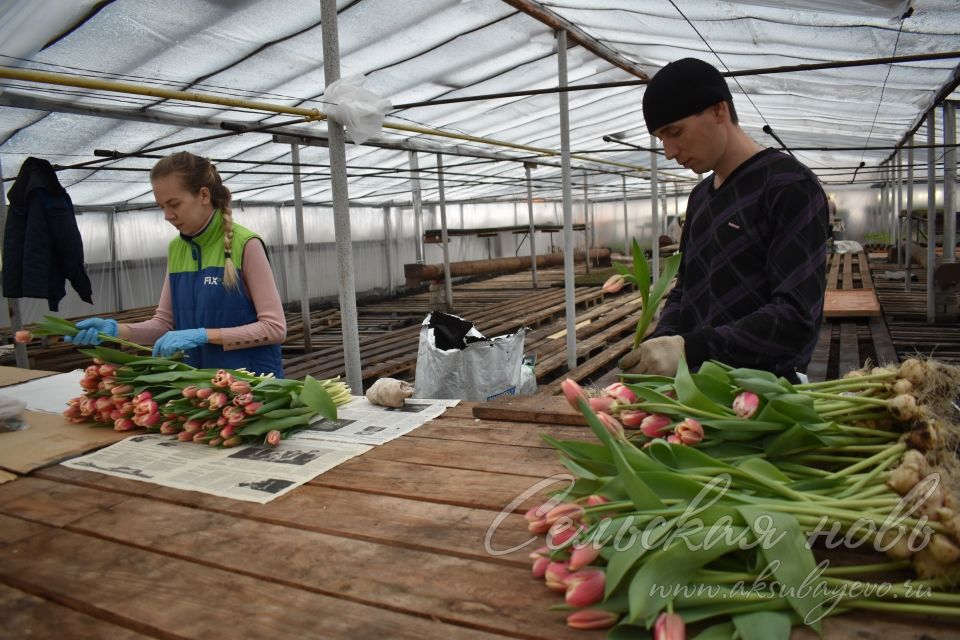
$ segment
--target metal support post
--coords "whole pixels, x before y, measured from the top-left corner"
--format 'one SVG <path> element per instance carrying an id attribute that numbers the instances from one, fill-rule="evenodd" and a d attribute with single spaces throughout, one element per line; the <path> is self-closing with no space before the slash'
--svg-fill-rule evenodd
<path id="1" fill-rule="evenodd" d="M 442 154 L 437 153 L 437 165 L 441 229 L 441 237 L 443 258 L 444 276 L 444 286 L 446 306 L 448 311 L 453 311 L 453 300 L 449 254 L 449 245 L 444 184 L 443 167 Z"/>
<path id="2" fill-rule="evenodd" d="M 305 353 L 310 353 L 312 349 L 312 340 L 309 286 L 307 274 L 304 220 L 302 197 L 302 193 L 299 148 L 299 144 L 291 144 L 291 154 L 293 165 L 293 184 L 298 256 L 298 268 L 300 291 L 299 297 L 300 301 L 301 319 Z"/>
<path id="3" fill-rule="evenodd" d="M 956 262 L 956 190 L 957 168 L 956 137 L 956 110 L 953 102 L 947 101 L 943 105 L 943 112 L 944 130 L 943 134 L 944 152 L 944 169 L 943 192 L 944 226 L 943 259 L 944 263 L 951 263 Z"/>
<path id="4" fill-rule="evenodd" d="M 419 175 L 418 157 L 416 151 L 409 151 L 408 155 L 411 177 L 411 191 L 414 215 L 415 254 L 417 264 L 424 264 L 424 246 L 423 242 L 422 209 L 421 189 Z"/>
<path id="5" fill-rule="evenodd" d="M 535 226 L 533 202 L 532 190 L 531 169 L 532 165 L 525 163 L 524 165 L 527 191 L 528 218 L 529 230 L 529 237 L 531 261 L 532 285 L 534 289 L 538 288 L 537 259 L 535 236 L 536 231 Z"/>
<path id="6" fill-rule="evenodd" d="M 279 284 L 282 295 L 282 299 L 285 303 L 289 301 L 288 284 L 286 265 L 286 248 L 282 220 L 282 207 L 278 205 L 273 208 L 275 209 L 278 244 L 278 250 L 276 254 L 279 270 Z"/>
<path id="7" fill-rule="evenodd" d="M 327 119 L 329 151 L 334 210 L 334 220 L 339 276 L 339 296 L 346 376 L 346 382 L 355 394 L 363 394 L 362 382 L 351 232 L 344 131 L 342 126 L 332 119 Z M 321 0 L 321 13 L 325 83 L 329 85 L 340 78 L 340 68 L 336 0 Z"/>
<path id="8" fill-rule="evenodd" d="M 384 217 L 384 238 L 387 282 L 386 291 L 391 295 L 395 294 L 394 273 L 394 247 L 392 219 L 392 209 L 389 205 L 383 207 Z"/>
<path id="9" fill-rule="evenodd" d="M 905 291 L 909 292 L 911 289 L 912 267 L 912 245 L 913 241 L 912 218 L 914 202 L 914 182 L 915 178 L 914 171 L 914 136 L 912 133 L 906 141 L 907 151 L 907 180 L 906 205 L 905 252 L 904 256 L 905 268 Z"/>
<path id="10" fill-rule="evenodd" d="M 935 110 L 931 109 L 927 116 L 927 142 L 928 146 L 927 161 L 927 285 L 927 322 L 933 324 L 935 320 L 934 269 L 935 265 L 936 233 L 936 152 Z"/>
<path id="11" fill-rule="evenodd" d="M 118 255 L 117 254 L 117 247 L 115 225 L 115 218 L 118 210 L 114 206 L 108 214 L 108 235 L 113 287 L 114 289 L 114 306 L 117 311 L 123 311 L 123 303 Z"/>
<path id="12" fill-rule="evenodd" d="M 566 350 L 568 371 L 575 369 L 577 364 L 576 347 L 576 322 L 573 233 L 572 228 L 572 189 L 569 112 L 568 92 L 558 92 L 560 127 L 563 221 L 564 273 L 566 330 Z M 558 74 L 558 86 L 567 87 L 567 33 L 561 29 L 557 34 Z"/>
<path id="13" fill-rule="evenodd" d="M 623 211 L 624 239 L 624 255 L 629 255 L 631 246 L 628 222 L 628 205 L 627 196 L 626 175 L 622 175 L 622 189 Z"/>

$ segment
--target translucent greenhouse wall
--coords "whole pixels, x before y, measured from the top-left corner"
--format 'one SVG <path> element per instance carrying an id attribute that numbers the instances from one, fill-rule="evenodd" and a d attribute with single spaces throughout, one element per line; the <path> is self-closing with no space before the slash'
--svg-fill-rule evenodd
<path id="1" fill-rule="evenodd" d="M 115 252 L 119 269 L 115 275 L 112 268 L 109 213 L 83 213 L 76 218 L 84 243 L 86 261 L 94 292 L 94 305 L 82 302 L 69 286 L 57 316 L 70 317 L 93 314 L 108 315 L 121 310 L 154 306 L 159 298 L 166 267 L 166 245 L 177 233 L 156 210 L 114 213 Z M 405 290 L 403 265 L 417 261 L 412 207 L 357 208 L 351 211 L 356 290 L 359 296 L 395 294 Z M 293 206 L 238 206 L 234 212 L 235 221 L 256 231 L 265 241 L 283 302 L 299 302 L 300 286 L 295 217 Z M 338 279 L 332 208 L 305 206 L 304 213 L 308 292 L 315 304 L 336 304 Z M 867 233 L 889 230 L 889 220 L 879 212 L 879 189 L 832 187 L 827 190 L 836 202 L 847 231 L 842 238 L 863 241 Z M 523 203 L 453 204 L 447 206 L 447 224 L 450 229 L 527 225 L 527 204 Z M 530 255 L 527 235 L 503 232 L 491 237 L 451 236 L 449 247 L 450 261 L 459 261 Z M 596 235 L 594 244 L 620 250 L 629 243 L 624 241 L 623 200 L 590 203 L 589 209 Z M 627 201 L 628 233 L 648 248 L 653 235 L 650 199 Z M 660 236 L 677 213 L 686 210 L 686 196 L 669 193 L 660 200 Z M 538 202 L 533 206 L 536 224 L 562 224 L 562 208 L 559 202 Z M 21 299 L 24 323 L 36 322 L 49 312 L 45 300 Z M 562 233 L 537 233 L 536 241 L 539 254 L 562 252 Z M 424 206 L 423 229 L 440 228 L 439 207 Z M 424 244 L 424 256 L 427 263 L 442 264 L 441 244 Z M 926 207 L 926 186 L 921 184 L 914 189 L 914 207 Z M 583 199 L 573 202 L 574 223 L 584 222 Z M 575 249 L 585 249 L 585 233 L 574 233 Z M 6 305 L 0 305 L 0 325 L 10 326 Z M 389 248 L 385 239 L 388 219 L 391 239 Z"/>

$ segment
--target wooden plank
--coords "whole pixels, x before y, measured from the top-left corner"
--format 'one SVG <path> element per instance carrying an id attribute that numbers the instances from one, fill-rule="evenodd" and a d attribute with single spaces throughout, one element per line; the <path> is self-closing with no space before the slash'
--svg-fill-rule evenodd
<path id="1" fill-rule="evenodd" d="M 846 289 L 842 290 L 829 290 L 825 291 L 824 312 L 824 318 L 861 317 L 879 317 L 881 313 L 880 303 L 873 289 Z"/>
<path id="2" fill-rule="evenodd" d="M 833 323 L 824 319 L 821 325 L 818 336 L 818 340 L 806 372 L 811 382 L 820 382 L 826 379 L 828 363 L 832 338 Z"/>
<path id="3" fill-rule="evenodd" d="M 141 640 L 155 637 L 136 632 L 44 599 L 4 585 L 0 585 L 0 611 L 4 612 L 3 619 L 3 635 L 7 638 L 64 638 L 72 640 L 101 640 L 105 638 L 112 640 Z"/>
<path id="4" fill-rule="evenodd" d="M 582 414 L 573 409 L 563 396 L 539 395 L 532 396 L 509 396 L 478 404 L 473 409 L 473 415 L 481 419 L 517 422 L 532 422 L 542 424 L 553 424 L 586 426 L 587 422 Z"/>
<path id="5" fill-rule="evenodd" d="M 853 258 L 853 254 L 849 253 L 843 254 L 842 281 L 842 290 L 852 290 L 853 288 L 852 266 Z"/>
<path id="6" fill-rule="evenodd" d="M 861 276 L 862 285 L 865 289 L 874 287 L 867 257 L 865 253 L 862 251 L 857 253 L 857 257 Z"/>
<path id="7" fill-rule="evenodd" d="M 0 486 L 0 512 L 55 526 L 64 526 L 93 513 L 112 507 L 129 498 L 122 495 L 67 485 L 59 482 L 33 477 L 24 477 L 20 481 Z"/>
<path id="8" fill-rule="evenodd" d="M 186 547 L 191 557 L 203 558 L 217 569 L 254 577 L 265 583 L 280 583 L 303 590 L 338 597 L 344 595 L 351 600 L 392 611 L 409 612 L 421 617 L 523 637 L 544 637 L 547 623 L 550 637 L 582 639 L 581 633 L 562 625 L 563 613 L 531 616 L 531 612 L 545 612 L 558 602 L 557 596 L 532 580 L 527 567 L 510 567 L 480 560 L 438 555 L 432 552 L 339 537 L 282 526 L 148 500 L 133 500 L 114 510 L 89 517 L 71 529 L 123 544 L 135 539 L 137 545 L 171 555 L 181 555 Z M 284 563 L 264 552 L 264 541 L 270 541 L 270 547 L 293 552 Z M 197 536 L 198 531 L 217 530 L 218 536 Z M 230 540 L 231 553 L 223 553 L 223 540 Z"/>
<path id="9" fill-rule="evenodd" d="M 542 435 L 547 435 L 559 439 L 583 441 L 597 441 L 590 428 L 580 425 L 548 424 L 526 425 L 519 425 L 514 422 L 495 421 L 475 419 L 450 420 L 427 423 L 411 433 L 411 437 L 422 437 L 488 444 L 510 445 L 553 449 L 550 445 L 543 441 Z M 519 420 L 516 422 L 538 422 L 535 420 Z"/>
<path id="10" fill-rule="evenodd" d="M 841 378 L 847 372 L 860 368 L 862 361 L 859 352 L 859 348 L 856 331 L 856 325 L 854 321 L 843 321 L 840 326 L 839 369 L 839 374 Z"/>
<path id="11" fill-rule="evenodd" d="M 543 477 L 549 476 L 561 470 L 554 451 L 540 448 L 461 442 L 443 441 L 430 438 L 400 438 L 377 447 L 363 455 L 371 458 L 467 469 L 497 473 L 512 473 L 526 476 Z"/>
<path id="12" fill-rule="evenodd" d="M 431 620 L 316 592 L 284 585 L 103 539 L 52 529 L 50 535 L 33 537 L 0 548 L 0 578 L 8 584 L 57 602 L 69 602 L 82 611 L 90 612 L 138 631 L 160 637 L 219 638 L 227 628 L 231 638 L 405 638 L 411 640 L 457 638 L 487 640 L 497 635 Z M 259 553 L 298 566 L 299 559 L 290 556 L 290 549 L 258 539 Z M 203 526 L 181 541 L 177 552 L 188 553 Z M 219 554 L 228 555 L 236 540 L 216 538 Z M 316 571 L 315 565 L 300 565 L 300 572 Z M 247 561 L 245 554 L 239 553 L 237 561 Z M 249 606 L 256 606 L 256 615 L 251 614 Z"/>
<path id="13" fill-rule="evenodd" d="M 883 318 L 870 318 L 869 325 L 875 351 L 880 364 L 895 364 L 899 362 L 898 356 L 892 340 L 888 331 L 887 326 Z"/>
<path id="14" fill-rule="evenodd" d="M 830 264 L 826 287 L 827 291 L 837 289 L 839 272 L 842 261 L 842 254 L 837 254 L 835 253 L 830 255 L 829 260 L 830 260 Z"/>

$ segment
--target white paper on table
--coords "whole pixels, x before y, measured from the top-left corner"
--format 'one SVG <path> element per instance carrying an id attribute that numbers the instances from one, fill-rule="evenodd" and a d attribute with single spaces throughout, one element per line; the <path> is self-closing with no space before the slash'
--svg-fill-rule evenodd
<path id="1" fill-rule="evenodd" d="M 79 383 L 85 374 L 83 370 L 78 369 L 70 372 L 44 377 L 1 388 L 0 395 L 23 401 L 29 410 L 49 413 L 60 414 L 67 408 L 69 400 L 81 395 L 83 391 Z"/>

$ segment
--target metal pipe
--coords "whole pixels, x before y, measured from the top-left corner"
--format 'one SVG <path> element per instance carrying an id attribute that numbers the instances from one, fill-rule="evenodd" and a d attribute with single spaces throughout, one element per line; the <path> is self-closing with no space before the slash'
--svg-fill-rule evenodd
<path id="1" fill-rule="evenodd" d="M 344 127 L 330 119 L 328 126 L 331 178 L 334 206 L 334 220 L 339 278 L 339 297 L 345 366 L 346 382 L 355 394 L 363 394 L 362 382 L 351 232 L 348 188 L 346 170 Z M 336 0 L 321 0 L 321 10 L 324 74 L 327 87 L 340 78 L 340 54 L 339 50 Z"/>
<path id="2" fill-rule="evenodd" d="M 905 260 L 905 291 L 909 292 L 911 289 L 912 267 L 912 245 L 913 241 L 912 220 L 914 201 L 914 149 L 913 147 L 914 135 L 910 134 L 908 137 L 910 144 L 907 151 L 907 179 L 906 210 L 906 227 L 905 231 L 906 237 L 904 262 Z"/>
<path id="3" fill-rule="evenodd" d="M 111 264 L 112 277 L 114 290 L 115 308 L 119 311 L 123 310 L 123 301 L 121 287 L 119 268 L 119 263 L 117 253 L 115 225 L 116 207 L 107 213 L 109 249 Z"/>
<path id="4" fill-rule="evenodd" d="M 652 238 L 651 245 L 651 282 L 656 282 L 659 277 L 659 198 L 657 168 L 657 153 L 652 150 L 650 156 L 651 160 L 650 175 L 652 217 L 651 224 Z M 651 148 L 656 148 L 657 144 L 657 138 L 651 134 L 650 139 Z"/>
<path id="5" fill-rule="evenodd" d="M 386 290 L 391 295 L 395 294 L 394 271 L 394 245 L 392 225 L 392 210 L 390 206 L 383 206 L 384 220 L 384 237 L 387 285 Z"/>
<path id="6" fill-rule="evenodd" d="M 536 246 L 535 238 L 536 236 L 532 190 L 531 169 L 531 165 L 527 164 L 524 165 L 527 190 L 528 217 L 529 225 L 529 233 L 531 262 L 532 286 L 534 289 L 538 288 L 537 259 Z"/>
<path id="7" fill-rule="evenodd" d="M 424 252 L 422 224 L 422 208 L 421 189 L 419 177 L 419 169 L 417 151 L 410 150 L 408 154 L 411 178 L 411 195 L 413 204 L 414 216 L 415 252 L 416 258 L 416 262 L 420 264 L 424 264 Z"/>
<path id="8" fill-rule="evenodd" d="M 895 213 L 896 227 L 896 236 L 897 262 L 898 268 L 902 268 L 903 264 L 903 223 L 900 216 L 903 208 L 903 155 L 901 150 L 898 150 L 895 155 L 896 169 L 896 209 Z"/>
<path id="9" fill-rule="evenodd" d="M 449 239 L 447 229 L 446 205 L 444 187 L 442 154 L 437 154 L 437 164 L 439 183 L 439 201 L 441 224 L 441 237 L 444 271 L 444 286 L 446 307 L 448 311 L 453 311 L 453 301 L 449 253 Z"/>
<path id="10" fill-rule="evenodd" d="M 585 238 L 585 249 L 588 256 L 593 244 L 593 231 L 591 227 L 590 212 L 590 205 L 588 197 L 588 177 L 585 171 L 583 174 L 583 218 Z M 585 262 L 585 273 L 590 275 L 591 269 L 589 257 Z"/>
<path id="11" fill-rule="evenodd" d="M 932 325 L 935 321 L 935 307 L 934 274 L 935 264 L 936 232 L 936 177 L 935 173 L 936 155 L 935 149 L 930 148 L 927 154 L 927 249 L 926 253 L 927 261 L 927 322 Z M 927 118 L 927 135 L 929 144 L 933 144 L 935 140 L 935 109 L 930 109 Z"/>
<path id="12" fill-rule="evenodd" d="M 567 367 L 570 372 L 576 368 L 577 359 L 576 352 L 576 323 L 573 231 L 572 226 L 573 217 L 572 208 L 572 180 L 570 162 L 570 134 L 568 93 L 558 93 L 561 146 L 563 225 L 564 277 Z M 562 87 L 567 85 L 567 37 L 565 31 L 559 30 L 557 34 L 558 84 Z"/>
<path id="13" fill-rule="evenodd" d="M 622 175 L 622 191 L 623 213 L 624 237 L 624 255 L 629 255 L 631 246 L 628 222 L 628 204 L 626 180 L 626 176 Z"/>
<path id="14" fill-rule="evenodd" d="M 300 287 L 300 302 L 301 320 L 304 339 L 304 350 L 306 354 L 312 351 L 309 285 L 307 275 L 306 252 L 304 221 L 299 161 L 299 148 L 298 144 L 291 144 L 291 154 L 293 162 L 293 176 L 294 202 L 297 238 L 299 283 Z"/>
<path id="15" fill-rule="evenodd" d="M 173 90 L 121 82 L 40 71 L 0 67 L 0 79 L 7 79 L 48 84 L 155 97 L 270 112 L 302 116 L 308 121 L 327 120 L 329 129 L 330 120 L 326 114 L 318 110 L 199 93 Z M 525 151 L 549 157 L 558 155 L 556 150 L 487 138 L 404 123 L 384 121 L 382 126 L 387 129 L 432 136 Z M 580 160 L 634 170 L 645 171 L 644 167 L 601 158 L 595 158 L 576 154 L 572 156 Z"/>
<path id="16" fill-rule="evenodd" d="M 766 75 L 863 66 L 898 64 L 922 61 L 960 58 L 960 51 L 897 56 L 794 65 L 721 72 L 724 77 L 741 77 L 757 75 Z M 430 100 L 392 105 L 395 110 L 473 101 L 539 95 L 577 91 L 639 86 L 649 83 L 646 79 L 580 84 L 570 87 L 560 86 L 548 88 L 503 92 Z"/>
<path id="17" fill-rule="evenodd" d="M 280 291 L 282 292 L 283 300 L 285 302 L 289 301 L 287 272 L 286 267 L 286 248 L 282 220 L 282 207 L 276 204 L 275 208 L 278 243 L 279 246 L 277 260 L 279 264 L 280 275 L 279 280 Z"/>
<path id="18" fill-rule="evenodd" d="M 943 134 L 946 151 L 944 157 L 944 185 L 943 189 L 944 197 L 944 227 L 943 260 L 946 264 L 956 262 L 956 181 L 957 177 L 956 152 L 956 111 L 953 103 L 948 101 L 943 104 L 944 133 Z"/>
<path id="19" fill-rule="evenodd" d="M 12 332 L 20 331 L 23 327 L 19 298 L 7 298 L 8 313 L 10 322 L 10 327 Z M 7 213 L 6 191 L 2 174 L 2 164 L 0 164 L 0 246 L 2 248 L 5 232 Z M 29 363 L 25 344 L 14 342 L 14 350 L 16 366 L 20 368 L 29 368 Z"/>

